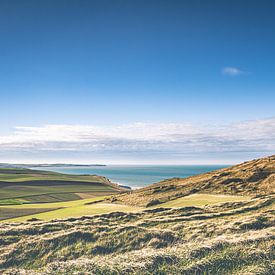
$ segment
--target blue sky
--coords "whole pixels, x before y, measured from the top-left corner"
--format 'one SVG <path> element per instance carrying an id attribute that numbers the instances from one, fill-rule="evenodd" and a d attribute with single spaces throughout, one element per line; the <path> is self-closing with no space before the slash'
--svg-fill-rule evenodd
<path id="1" fill-rule="evenodd" d="M 145 163 L 206 163 L 235 162 L 274 153 L 275 51 L 275 2 L 271 0 L 246 0 L 179 1 L 157 0 L 138 1 L 122 0 L 80 1 L 62 0 L 32 1 L 0 0 L 0 126 L 0 161 L 49 162 L 63 161 L 70 162 Z M 234 134 L 241 125 L 241 137 Z M 147 135 L 153 128 L 155 132 Z M 124 132 L 130 128 L 132 132 Z"/>

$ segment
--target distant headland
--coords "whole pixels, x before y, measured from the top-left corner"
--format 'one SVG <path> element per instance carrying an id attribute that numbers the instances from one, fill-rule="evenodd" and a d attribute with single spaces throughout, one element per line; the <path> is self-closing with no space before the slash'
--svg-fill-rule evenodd
<path id="1" fill-rule="evenodd" d="M 95 167 L 102 166 L 106 166 L 108 165 L 100 164 L 68 164 L 64 163 L 46 164 L 16 164 L 4 163 L 0 163 L 0 168 L 32 168 L 55 167 L 61 167 L 59 168 L 68 167 Z"/>

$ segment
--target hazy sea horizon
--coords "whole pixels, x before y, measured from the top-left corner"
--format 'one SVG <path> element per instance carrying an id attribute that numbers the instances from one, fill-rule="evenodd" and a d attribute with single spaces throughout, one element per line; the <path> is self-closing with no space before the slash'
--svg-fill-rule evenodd
<path id="1" fill-rule="evenodd" d="M 51 171 L 70 174 L 94 174 L 107 177 L 109 179 L 113 182 L 118 184 L 130 186 L 132 188 L 140 188 L 165 179 L 176 177 L 186 178 L 187 177 L 227 167 L 230 165 L 108 165 L 106 166 L 99 166 L 79 167 L 75 166 L 63 167 L 45 167 L 33 168 L 35 169 Z"/>

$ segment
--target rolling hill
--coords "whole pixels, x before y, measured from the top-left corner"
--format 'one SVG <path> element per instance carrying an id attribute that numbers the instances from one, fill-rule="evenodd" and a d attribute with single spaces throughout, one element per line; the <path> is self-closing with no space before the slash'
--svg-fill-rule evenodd
<path id="1" fill-rule="evenodd" d="M 110 199 L 113 202 L 142 206 L 149 206 L 158 205 L 162 203 L 186 196 L 197 193 L 216 194 L 241 195 L 255 196 L 260 195 L 271 194 L 275 192 L 275 155 L 268 157 L 246 162 L 241 164 L 207 173 L 182 179 L 180 178 L 174 178 L 165 180 L 147 187 L 123 194 L 115 196 Z"/>

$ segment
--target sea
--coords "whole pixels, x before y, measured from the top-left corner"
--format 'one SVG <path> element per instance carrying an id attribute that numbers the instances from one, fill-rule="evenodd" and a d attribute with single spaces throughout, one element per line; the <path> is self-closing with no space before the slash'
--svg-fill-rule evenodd
<path id="1" fill-rule="evenodd" d="M 141 188 L 160 181 L 166 179 L 176 177 L 184 178 L 195 175 L 216 170 L 227 167 L 228 166 L 216 165 L 109 165 L 105 166 L 71 166 L 53 167 L 55 166 L 39 168 L 39 170 L 44 170 L 57 172 L 71 174 L 87 174 L 104 176 L 111 180 L 112 182 L 131 187 L 133 189 Z"/>

